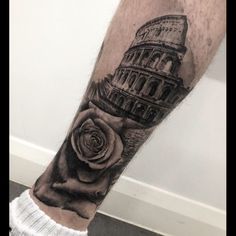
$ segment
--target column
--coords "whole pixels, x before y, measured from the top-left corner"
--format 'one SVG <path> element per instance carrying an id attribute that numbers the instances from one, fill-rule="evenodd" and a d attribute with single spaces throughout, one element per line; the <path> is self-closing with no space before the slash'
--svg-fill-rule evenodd
<path id="1" fill-rule="evenodd" d="M 163 53 L 160 58 L 158 62 L 155 66 L 155 68 L 158 68 L 159 68 L 159 67 L 161 63 L 164 59 L 166 57 L 166 53 Z M 158 70 L 160 69 L 157 69 Z"/>
<path id="2" fill-rule="evenodd" d="M 139 76 L 140 76 L 140 72 L 138 72 L 134 82 L 133 83 L 130 89 L 130 91 L 132 91 L 133 92 L 137 82 L 138 82 Z"/>
<path id="3" fill-rule="evenodd" d="M 146 80 L 146 81 L 143 87 L 140 92 L 142 95 L 147 95 L 146 91 L 147 91 L 148 88 L 150 83 L 155 80 L 151 79 L 152 77 L 153 76 L 149 76 Z"/>
<path id="4" fill-rule="evenodd" d="M 150 54 L 149 58 L 147 62 L 147 66 L 148 64 L 149 66 L 150 60 L 154 54 L 154 53 L 156 49 L 154 48 L 153 48 L 151 53 Z"/>
<path id="5" fill-rule="evenodd" d="M 161 92 L 164 85 L 164 80 L 162 80 L 159 86 L 158 87 L 158 88 L 154 96 L 154 98 L 158 100 L 158 99 L 160 95 L 160 90 Z"/>
<path id="6" fill-rule="evenodd" d="M 142 49 L 142 51 L 138 61 L 137 64 L 141 64 L 141 60 L 143 57 L 143 55 L 145 51 L 145 49 Z"/>
<path id="7" fill-rule="evenodd" d="M 132 71 L 130 69 L 128 72 L 128 75 L 125 82 L 124 83 L 121 88 L 127 90 L 129 88 L 128 81 Z M 127 72 L 126 70 L 125 75 Z"/>

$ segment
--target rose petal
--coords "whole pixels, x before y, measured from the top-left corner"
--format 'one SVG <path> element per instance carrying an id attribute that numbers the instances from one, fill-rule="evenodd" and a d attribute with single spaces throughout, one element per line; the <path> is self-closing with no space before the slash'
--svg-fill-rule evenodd
<path id="1" fill-rule="evenodd" d="M 76 153 L 78 158 L 83 161 L 84 159 L 82 158 L 83 154 L 82 156 L 82 150 L 81 152 L 80 147 L 77 146 L 75 136 L 74 138 L 74 133 L 72 133 L 71 138 L 71 142 L 73 149 Z"/>
<path id="2" fill-rule="evenodd" d="M 106 165 L 106 163 L 101 164 L 97 164 L 97 161 L 102 162 L 103 162 L 108 159 L 111 158 L 111 155 L 113 151 L 114 145 L 115 139 L 116 141 L 115 134 L 115 133 L 103 120 L 99 119 L 94 119 L 94 123 L 104 132 L 106 139 L 108 143 L 105 145 L 107 145 L 107 149 L 105 149 L 105 151 L 91 158 L 87 159 L 86 157 L 86 153 L 83 154 L 85 155 L 80 155 L 80 153 L 78 153 L 78 155 L 79 159 L 85 162 L 93 169 L 103 169 Z"/>
<path id="3" fill-rule="evenodd" d="M 88 164 L 91 169 L 95 169 L 97 170 L 106 168 L 110 166 L 121 158 L 121 154 L 123 149 L 123 145 L 121 140 L 116 131 L 120 130 L 125 126 L 124 122 L 127 122 L 127 119 L 113 116 L 104 112 L 90 102 L 89 105 L 91 108 L 84 111 L 80 113 L 73 126 L 75 128 L 77 124 L 82 128 L 89 125 L 93 127 L 93 124 L 98 127 L 102 130 L 105 136 L 107 141 L 106 146 L 103 151 L 98 153 L 93 156 L 92 152 L 84 147 L 86 140 L 84 139 L 80 140 L 79 145 L 76 145 L 76 138 L 72 132 L 71 142 L 72 146 L 80 160 Z M 82 151 L 86 149 L 86 153 Z M 86 117 L 89 121 L 87 123 Z M 134 124 L 136 127 L 136 123 L 131 123 Z"/>
<path id="4" fill-rule="evenodd" d="M 103 134 L 101 130 L 99 131 L 101 132 L 97 132 L 97 137 L 101 139 L 101 143 L 99 147 L 93 147 L 92 143 L 90 143 L 90 140 L 92 135 L 89 133 L 85 133 L 85 132 L 81 134 L 79 138 L 79 142 L 78 144 L 80 147 L 84 155 L 85 157 L 86 155 L 86 159 L 91 160 L 96 159 L 96 157 L 99 153 L 103 152 L 106 147 L 107 144 L 105 140 L 106 140 L 106 138 L 104 134 Z M 91 130 L 91 134 L 93 131 L 94 130 Z"/>
<path id="5" fill-rule="evenodd" d="M 87 183 L 92 183 L 98 179 L 104 171 L 105 170 L 98 170 L 92 169 L 88 166 L 86 165 L 88 164 L 83 164 L 85 165 L 79 165 L 76 172 L 77 172 L 77 178 L 81 181 Z"/>
<path id="6" fill-rule="evenodd" d="M 109 180 L 108 176 L 104 176 L 103 178 L 99 178 L 97 182 L 93 184 L 89 184 L 80 182 L 75 179 L 69 178 L 66 182 L 62 183 L 53 183 L 53 185 L 52 185 L 54 189 L 63 190 L 70 193 L 75 194 L 79 194 L 83 193 L 84 194 L 88 194 L 92 195 L 97 196 L 98 192 L 101 195 L 105 195 L 108 188 Z"/>
<path id="7" fill-rule="evenodd" d="M 92 108 L 85 110 L 80 112 L 72 127 L 72 132 L 73 130 L 74 129 L 80 127 L 87 119 L 91 119 L 91 121 L 94 117 L 95 118 L 99 116 L 96 114 L 94 109 Z"/>
<path id="8" fill-rule="evenodd" d="M 100 162 L 108 158 L 111 154 L 113 150 L 114 146 L 113 147 L 115 140 L 115 133 L 113 129 L 106 124 L 103 120 L 99 119 L 95 119 L 94 121 L 96 125 L 98 125 L 104 133 L 107 141 L 107 147 L 108 149 L 104 157 L 99 159 L 99 163 Z"/>
<path id="9" fill-rule="evenodd" d="M 116 140 L 112 155 L 112 158 L 110 158 L 106 165 L 106 169 L 107 168 L 111 166 L 119 160 L 121 159 L 121 155 L 123 151 L 123 144 L 121 139 L 119 135 L 115 134 L 116 138 Z"/>
<path id="10" fill-rule="evenodd" d="M 113 151 L 110 156 L 110 160 L 109 158 L 108 161 L 103 161 L 102 163 L 98 162 L 97 164 L 91 163 L 89 163 L 89 166 L 93 169 L 98 169 L 99 166 L 99 169 L 106 169 L 121 159 L 121 155 L 123 150 L 123 144 L 119 135 L 115 134 L 116 139 L 114 143 L 114 146 Z"/>
<path id="11" fill-rule="evenodd" d="M 81 125 L 79 129 L 83 129 L 87 127 L 88 126 L 94 126 L 95 125 L 92 119 L 90 118 L 88 118 L 88 119 L 84 121 Z"/>
<path id="12" fill-rule="evenodd" d="M 86 163 L 90 163 L 90 161 L 88 160 L 98 159 L 104 156 L 106 152 L 106 148 L 100 153 L 91 158 L 91 155 L 88 159 L 87 154 L 91 150 L 87 150 L 87 153 L 83 152 L 80 145 L 77 145 L 76 141 L 78 137 L 75 137 L 76 130 L 80 129 L 88 125 L 93 125 L 95 126 L 94 122 L 90 118 L 87 120 L 85 120 L 83 124 L 78 128 L 73 131 L 72 134 L 71 140 L 72 146 L 77 155 L 80 160 L 86 162 Z"/>
<path id="13" fill-rule="evenodd" d="M 86 121 L 79 127 L 72 132 L 72 135 L 71 140 L 72 146 L 77 155 L 80 160 L 85 162 L 88 163 L 89 163 L 89 159 L 92 157 L 88 158 L 87 155 L 89 152 L 90 154 L 90 150 L 87 149 L 86 152 L 81 150 L 81 146 L 79 145 L 77 145 L 77 139 L 79 139 L 79 133 L 75 138 L 76 133 L 78 133 L 80 129 L 84 128 L 89 125 L 91 126 L 95 126 L 94 122 L 89 118 L 88 120 L 84 120 Z M 96 157 L 98 158 L 104 155 L 106 151 L 105 148 L 102 153 L 101 153 Z"/>

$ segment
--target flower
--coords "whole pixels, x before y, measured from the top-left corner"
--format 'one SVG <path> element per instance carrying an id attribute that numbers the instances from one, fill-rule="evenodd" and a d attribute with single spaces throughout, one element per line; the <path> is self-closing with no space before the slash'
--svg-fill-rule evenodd
<path id="1" fill-rule="evenodd" d="M 116 173 L 115 168 L 119 168 L 124 160 L 122 154 L 124 150 L 124 131 L 128 129 L 143 129 L 143 126 L 127 118 L 114 116 L 102 110 L 89 101 L 87 109 L 79 112 L 71 127 L 66 139 L 61 148 L 56 158 L 40 178 L 37 182 L 34 191 L 36 197 L 47 204 L 54 206 L 58 206 L 64 209 L 75 211 L 80 216 L 88 220 L 92 215 L 91 211 L 99 205 L 109 190 L 114 181 L 114 177 Z M 85 207 L 89 204 L 89 210 Z"/>
<path id="2" fill-rule="evenodd" d="M 95 169 L 102 169 L 107 168 L 113 164 L 119 159 L 120 159 L 123 146 L 122 142 L 119 136 L 115 133 L 113 129 L 107 125 L 104 121 L 98 118 L 92 119 L 90 118 L 84 122 L 81 126 L 73 130 L 71 140 L 72 146 L 77 155 L 80 160 L 88 164 L 90 168 Z"/>
<path id="3" fill-rule="evenodd" d="M 121 159 L 121 154 L 123 150 L 123 144 L 121 139 L 119 135 L 113 128 L 115 128 L 109 122 L 105 122 L 95 108 L 90 108 L 81 112 L 80 112 L 72 128 L 70 138 L 72 147 L 76 154 L 76 156 L 79 160 L 88 165 L 88 168 L 78 166 L 77 174 L 80 181 L 89 183 L 94 181 L 107 169 L 113 165 Z"/>
<path id="4" fill-rule="evenodd" d="M 102 110 L 92 103 L 89 103 L 89 108 L 80 112 L 75 120 L 67 137 L 67 142 L 62 147 L 58 165 L 58 170 L 64 181 L 56 181 L 51 185 L 55 189 L 62 190 L 72 194 L 83 194 L 91 198 L 98 203 L 107 192 L 111 183 L 111 173 L 113 172 L 109 170 L 121 161 L 122 161 L 123 143 L 120 136 L 123 133 L 124 129 L 131 128 L 142 128 L 142 126 L 136 122 L 126 118 L 114 116 Z"/>

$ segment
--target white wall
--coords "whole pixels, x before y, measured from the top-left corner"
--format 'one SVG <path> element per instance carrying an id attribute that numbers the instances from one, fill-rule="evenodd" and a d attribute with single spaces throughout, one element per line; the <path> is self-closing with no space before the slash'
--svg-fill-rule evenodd
<path id="1" fill-rule="evenodd" d="M 11 135 L 51 150 L 56 151 L 64 139 L 67 130 L 79 104 L 93 68 L 94 63 L 110 20 L 119 1 L 113 0 L 94 1 L 62 0 L 11 0 L 10 7 L 11 12 L 10 19 L 11 26 L 10 31 L 10 52 L 11 74 L 10 87 L 10 111 L 11 115 L 10 126 Z M 124 175 L 139 181 L 214 207 L 225 210 L 225 179 L 226 133 L 225 104 L 226 100 L 225 71 L 225 39 L 207 72 L 191 94 L 158 128 L 146 144 L 141 149 L 125 172 Z"/>

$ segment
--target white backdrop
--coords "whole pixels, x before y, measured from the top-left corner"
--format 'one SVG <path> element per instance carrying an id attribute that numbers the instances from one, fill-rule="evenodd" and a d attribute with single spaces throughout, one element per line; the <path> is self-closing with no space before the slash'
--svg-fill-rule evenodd
<path id="1" fill-rule="evenodd" d="M 11 25 L 10 32 L 10 78 L 10 103 L 10 129 L 11 135 L 51 150 L 56 151 L 62 142 L 83 95 L 100 47 L 108 25 L 119 1 L 113 0 L 94 1 L 62 0 L 12 0 L 10 6 L 11 13 L 10 20 Z M 124 175 L 134 179 L 220 209 L 225 209 L 225 179 L 226 133 L 225 104 L 226 100 L 225 71 L 225 39 L 210 67 L 194 90 L 189 96 L 157 129 L 148 142 L 144 145 L 126 170 Z"/>

